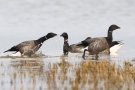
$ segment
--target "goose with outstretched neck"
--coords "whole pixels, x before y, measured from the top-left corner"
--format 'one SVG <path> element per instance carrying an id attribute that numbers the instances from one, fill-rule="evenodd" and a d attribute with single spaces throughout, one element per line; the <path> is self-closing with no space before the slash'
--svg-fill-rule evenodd
<path id="1" fill-rule="evenodd" d="M 57 35 L 57 34 L 51 32 L 46 35 L 36 40 L 30 40 L 22 42 L 17 45 L 16 45 L 5 51 L 4 50 L 4 54 L 6 52 L 14 51 L 17 52 L 13 54 L 13 56 L 17 55 L 22 56 L 23 55 L 30 56 L 35 53 L 35 52 L 39 50 L 39 49 L 42 45 L 44 42 L 45 41 Z"/>

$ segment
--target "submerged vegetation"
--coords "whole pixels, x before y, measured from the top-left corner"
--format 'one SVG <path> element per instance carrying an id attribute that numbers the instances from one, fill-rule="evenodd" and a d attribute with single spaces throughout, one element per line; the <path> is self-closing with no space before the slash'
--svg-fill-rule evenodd
<path id="1" fill-rule="evenodd" d="M 48 62 L 45 63 L 42 59 L 40 60 L 39 58 L 30 60 L 13 60 L 10 65 L 7 65 L 10 67 L 5 67 L 1 61 L 0 66 L 0 89 L 3 90 L 134 90 L 135 88 L 135 69 L 131 63 L 129 62 L 124 62 L 124 66 L 122 67 L 119 66 L 114 63 L 112 64 L 107 60 L 103 59 L 103 60 L 94 61 L 90 59 L 86 60 L 82 60 L 81 62 L 75 63 L 69 62 L 69 61 L 64 58 L 66 57 L 61 56 L 61 60 L 60 62 L 52 63 Z"/>

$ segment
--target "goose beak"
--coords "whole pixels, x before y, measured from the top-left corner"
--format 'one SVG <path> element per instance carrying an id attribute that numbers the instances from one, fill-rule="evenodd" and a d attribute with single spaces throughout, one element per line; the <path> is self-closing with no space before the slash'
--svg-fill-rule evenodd
<path id="1" fill-rule="evenodd" d="M 125 44 L 121 41 L 123 40 L 117 42 L 121 45 Z"/>
<path id="2" fill-rule="evenodd" d="M 121 42 L 121 45 L 125 44 Z"/>
<path id="3" fill-rule="evenodd" d="M 54 34 L 54 36 L 57 36 L 57 34 Z"/>
<path id="4" fill-rule="evenodd" d="M 62 37 L 63 37 L 63 34 L 59 35 Z"/>
<path id="5" fill-rule="evenodd" d="M 117 28 L 120 29 L 120 27 Z"/>

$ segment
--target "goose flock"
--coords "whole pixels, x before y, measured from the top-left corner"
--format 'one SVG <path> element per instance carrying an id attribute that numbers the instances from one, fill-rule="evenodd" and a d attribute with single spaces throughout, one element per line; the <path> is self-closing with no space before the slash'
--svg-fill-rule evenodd
<path id="1" fill-rule="evenodd" d="M 69 52 L 74 53 L 83 53 L 82 56 L 85 60 L 85 55 L 86 53 L 90 55 L 95 55 L 97 60 L 98 58 L 98 54 L 104 54 L 117 53 L 118 50 L 122 47 L 123 43 L 120 41 L 113 41 L 113 36 L 112 34 L 114 30 L 120 29 L 120 27 L 116 25 L 114 25 L 114 24 L 110 26 L 108 30 L 107 35 L 106 37 L 96 37 L 94 38 L 88 37 L 84 40 L 76 44 L 69 45 L 68 40 L 68 34 L 65 32 L 60 35 L 60 36 L 64 38 L 63 53 L 64 55 L 68 55 Z M 4 54 L 5 52 L 9 52 L 13 51 L 16 52 L 10 55 L 12 56 L 22 56 L 26 55 L 27 56 L 31 56 L 36 52 L 37 52 L 44 42 L 45 41 L 58 35 L 56 34 L 51 32 L 44 36 L 36 40 L 31 40 L 22 42 L 16 45 L 5 51 L 4 50 Z"/>

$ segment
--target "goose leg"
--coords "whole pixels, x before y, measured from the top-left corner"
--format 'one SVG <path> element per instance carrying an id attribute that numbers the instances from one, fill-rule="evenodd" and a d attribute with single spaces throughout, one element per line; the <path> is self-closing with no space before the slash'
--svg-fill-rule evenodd
<path id="1" fill-rule="evenodd" d="M 68 52 L 64 52 L 64 55 L 67 56 L 68 54 Z"/>
<path id="2" fill-rule="evenodd" d="M 98 60 L 99 58 L 98 54 L 96 54 L 95 59 Z"/>
<path id="3" fill-rule="evenodd" d="M 89 50 L 85 49 L 83 54 L 82 57 L 85 61 L 85 52 Z"/>

